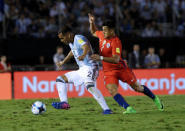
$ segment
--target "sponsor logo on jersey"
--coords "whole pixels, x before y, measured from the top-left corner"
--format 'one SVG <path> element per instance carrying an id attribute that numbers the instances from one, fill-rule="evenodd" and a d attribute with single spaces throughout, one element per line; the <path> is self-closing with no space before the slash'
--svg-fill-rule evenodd
<path id="1" fill-rule="evenodd" d="M 107 43 L 106 47 L 109 48 L 110 47 L 110 43 Z"/>
<path id="2" fill-rule="evenodd" d="M 81 39 L 80 39 L 77 41 L 81 44 L 85 42 Z"/>
<path id="3" fill-rule="evenodd" d="M 120 48 L 116 48 L 116 53 L 120 53 Z"/>

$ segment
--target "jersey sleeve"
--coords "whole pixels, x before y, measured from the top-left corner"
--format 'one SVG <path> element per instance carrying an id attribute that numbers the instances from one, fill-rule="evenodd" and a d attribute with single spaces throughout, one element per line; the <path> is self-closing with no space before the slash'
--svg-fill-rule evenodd
<path id="1" fill-rule="evenodd" d="M 121 56 L 122 49 L 122 45 L 120 40 L 118 39 L 116 40 L 114 40 L 112 44 L 112 55 L 117 55 Z"/>
<path id="2" fill-rule="evenodd" d="M 98 38 L 100 39 L 104 37 L 103 31 L 96 31 L 95 33 Z"/>
<path id="3" fill-rule="evenodd" d="M 88 43 L 88 40 L 83 36 L 76 36 L 76 40 L 77 42 L 80 46 L 80 47 Z"/>

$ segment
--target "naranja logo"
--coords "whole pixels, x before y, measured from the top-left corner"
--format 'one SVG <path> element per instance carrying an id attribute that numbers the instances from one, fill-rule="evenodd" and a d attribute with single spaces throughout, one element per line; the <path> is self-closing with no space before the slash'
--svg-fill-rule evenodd
<path id="1" fill-rule="evenodd" d="M 55 80 L 47 81 L 49 80 L 44 80 L 38 81 L 38 80 L 37 76 L 33 76 L 32 79 L 27 78 L 29 77 L 23 76 L 22 80 L 23 82 L 23 93 L 27 93 L 29 92 L 28 88 L 29 89 L 34 93 L 40 92 L 41 93 L 52 93 L 56 91 L 57 91 L 56 88 L 56 84 Z M 78 92 L 78 96 L 83 96 L 85 93 L 85 87 L 83 86 L 76 86 L 76 87 L 72 84 L 66 84 L 67 87 L 68 85 L 68 91 L 71 92 L 75 91 Z"/>
<path id="2" fill-rule="evenodd" d="M 156 90 L 160 91 L 167 90 L 168 92 L 168 94 L 174 94 L 175 92 L 175 90 L 185 90 L 185 78 L 181 77 L 176 78 L 174 73 L 170 73 L 170 78 L 152 78 L 148 79 L 144 78 L 138 79 L 138 83 L 139 82 L 148 86 L 151 90 L 155 91 Z M 40 92 L 41 93 L 52 93 L 56 91 L 56 84 L 55 80 L 47 81 L 49 80 L 44 80 L 38 81 L 37 76 L 33 76 L 32 79 L 30 79 L 25 76 L 22 78 L 23 82 L 23 93 L 28 93 L 28 89 L 29 89 L 34 93 Z M 78 92 L 78 96 L 83 96 L 85 93 L 85 88 L 82 84 L 82 86 L 73 86 L 73 84 L 67 84 L 68 88 L 68 91 L 71 92 L 75 91 Z M 132 90 L 128 85 L 120 81 L 120 84 L 122 88 L 124 91 L 131 90 Z"/>
<path id="3" fill-rule="evenodd" d="M 185 90 L 185 78 L 181 77 L 177 78 L 175 78 L 175 74 L 173 73 L 170 74 L 170 79 L 168 78 L 154 78 L 146 79 L 144 78 L 138 79 L 138 83 L 139 81 L 142 85 L 146 85 L 152 90 L 168 90 L 168 94 L 174 94 L 175 92 L 175 90 Z M 132 90 L 128 85 L 120 81 L 120 84 L 123 90 L 127 90 L 130 89 Z"/>

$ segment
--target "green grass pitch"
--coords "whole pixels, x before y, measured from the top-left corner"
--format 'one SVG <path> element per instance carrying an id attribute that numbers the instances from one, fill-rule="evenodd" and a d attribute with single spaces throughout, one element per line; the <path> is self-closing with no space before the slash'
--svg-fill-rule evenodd
<path id="1" fill-rule="evenodd" d="M 114 114 L 108 115 L 102 115 L 102 111 L 100 107 L 93 98 L 72 98 L 68 100 L 71 106 L 71 110 L 58 110 L 54 109 L 51 105 L 52 101 L 58 101 L 58 99 L 39 99 L 46 104 L 47 110 L 44 114 L 40 115 L 33 115 L 31 111 L 31 107 L 32 103 L 37 100 L 20 100 L 0 101 L 0 131 L 174 131 L 172 130 L 181 131 L 185 131 L 185 95 L 175 95 L 173 96 L 159 96 L 162 100 L 165 106 L 165 111 L 163 112 L 158 111 L 152 100 L 144 96 L 137 96 L 125 97 L 129 104 L 133 106 L 137 110 L 137 114 L 122 115 L 124 109 L 118 106 L 112 98 L 106 98 L 106 100 L 111 109 L 113 110 Z"/>

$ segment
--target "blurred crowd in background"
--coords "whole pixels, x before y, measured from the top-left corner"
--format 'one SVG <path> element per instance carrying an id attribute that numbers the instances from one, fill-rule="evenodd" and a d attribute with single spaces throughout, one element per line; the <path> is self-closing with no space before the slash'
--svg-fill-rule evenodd
<path id="1" fill-rule="evenodd" d="M 183 37 L 185 34 L 185 0 L 5 0 L 4 10 L 6 18 L 6 32 L 7 36 L 14 36 L 18 37 L 20 36 L 41 38 L 46 37 L 56 37 L 56 32 L 57 34 L 59 28 L 66 23 L 72 25 L 74 31 L 84 33 L 89 33 L 88 14 L 89 12 L 93 13 L 96 17 L 96 22 L 99 27 L 102 25 L 102 21 L 106 18 L 111 18 L 116 20 L 118 26 L 117 31 L 125 34 L 126 35 L 130 35 L 146 37 L 157 37 L 174 36 Z M 0 23 L 2 24 L 3 19 L 1 12 L 0 17 Z"/>
<path id="2" fill-rule="evenodd" d="M 127 52 L 127 50 L 123 50 L 122 53 L 122 57 L 126 62 L 130 68 L 135 69 L 150 69 L 178 67 L 178 68 L 181 67 L 181 68 L 185 67 L 185 59 L 184 50 L 176 56 L 175 65 L 169 62 L 169 58 L 166 53 L 166 50 L 163 48 L 156 49 L 152 46 L 151 46 L 147 49 L 141 50 L 139 44 L 134 44 L 131 52 Z M 0 58 L 0 73 L 6 72 L 17 71 L 31 71 L 35 70 L 38 71 L 56 70 L 60 69 L 56 66 L 56 63 L 61 61 L 64 60 L 64 59 L 67 54 L 64 54 L 64 50 L 63 46 L 57 46 L 56 49 L 56 53 L 52 55 L 54 56 L 52 58 L 53 64 L 48 64 L 46 61 L 46 57 L 42 55 L 38 57 L 38 60 L 36 64 L 31 66 L 27 66 L 23 65 L 24 66 L 13 65 L 13 69 L 11 65 L 11 64 L 7 62 L 7 57 L 4 55 L 3 54 Z M 62 68 L 62 70 L 71 70 L 78 69 L 78 67 L 74 59 L 73 59 L 68 62 L 68 63 L 63 65 Z M 100 61 L 99 64 L 100 69 L 102 68 L 102 64 Z"/>
<path id="3" fill-rule="evenodd" d="M 0 11 L 0 37 L 2 38 L 4 32 L 6 34 L 6 38 L 20 38 L 24 37 L 33 38 L 56 38 L 58 31 L 62 26 L 67 24 L 72 26 L 74 32 L 77 32 L 81 34 L 90 35 L 88 16 L 89 11 L 95 16 L 97 26 L 100 28 L 105 18 L 114 19 L 117 25 L 116 30 L 117 33 L 125 36 L 138 37 L 185 37 L 185 0 L 4 0 L 4 14 Z M 137 44 L 133 46 L 133 50 L 131 53 L 124 49 L 122 56 L 127 60 L 128 64 L 131 68 L 156 68 L 179 67 L 185 67 L 185 54 L 183 49 L 176 57 L 176 66 L 171 66 L 169 63 L 165 48 L 155 50 L 154 46 L 144 50 L 140 50 L 140 45 Z M 39 63 L 35 66 L 33 70 L 57 70 L 56 66 L 52 65 L 49 69 L 45 67 L 45 56 L 39 56 Z M 53 54 L 53 61 L 54 65 L 57 61 L 63 60 L 66 55 L 63 51 L 63 47 L 57 47 L 56 54 Z M 1 55 L 0 72 L 8 71 L 12 70 L 11 66 L 7 64 L 5 55 Z M 74 61 L 73 59 L 70 66 L 63 67 L 63 69 L 69 69 L 69 67 L 75 68 Z"/>

